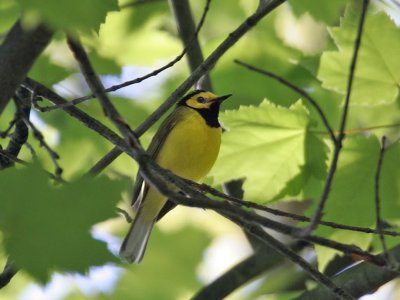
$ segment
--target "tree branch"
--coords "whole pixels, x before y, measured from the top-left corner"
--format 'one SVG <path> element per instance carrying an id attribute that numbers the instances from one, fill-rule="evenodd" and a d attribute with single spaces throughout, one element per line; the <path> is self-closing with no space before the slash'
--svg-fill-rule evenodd
<path id="1" fill-rule="evenodd" d="M 7 35 L 2 45 L 0 45 L 0 115 L 19 86 L 23 81 L 32 65 L 48 44 L 52 37 L 52 32 L 42 24 L 33 29 L 29 30 L 22 27 L 20 21 L 17 21 Z"/>
<path id="2" fill-rule="evenodd" d="M 204 193 L 208 193 L 219 198 L 229 201 L 243 207 L 250 208 L 263 211 L 275 215 L 290 218 L 297 221 L 304 222 L 309 222 L 312 220 L 305 216 L 287 212 L 249 201 L 240 199 L 240 198 L 225 194 L 205 184 L 199 184 L 188 180 L 188 183 Z M 322 220 L 318 222 L 321 225 L 333 228 L 338 229 L 361 232 L 371 234 L 379 234 L 379 231 L 375 229 L 363 227 L 347 225 Z M 392 236 L 400 236 L 399 232 L 387 230 L 382 230 L 381 233 L 385 235 Z"/>

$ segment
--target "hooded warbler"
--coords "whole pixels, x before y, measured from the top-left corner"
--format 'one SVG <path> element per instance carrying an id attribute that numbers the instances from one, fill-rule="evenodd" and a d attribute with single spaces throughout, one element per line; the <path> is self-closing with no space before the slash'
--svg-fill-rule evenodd
<path id="1" fill-rule="evenodd" d="M 178 176 L 195 181 L 198 181 L 207 175 L 216 160 L 219 151 L 222 131 L 218 119 L 220 104 L 231 95 L 217 96 L 209 91 L 201 90 L 195 90 L 180 100 L 174 110 L 161 125 L 152 140 L 147 151 L 150 156 L 162 167 L 168 169 Z M 129 262 L 138 263 L 142 260 L 153 225 L 170 210 L 175 207 L 174 203 L 149 186 L 138 173 L 134 187 L 132 206 L 137 209 L 137 213 L 129 231 L 122 244 L 120 251 L 120 255 Z"/>

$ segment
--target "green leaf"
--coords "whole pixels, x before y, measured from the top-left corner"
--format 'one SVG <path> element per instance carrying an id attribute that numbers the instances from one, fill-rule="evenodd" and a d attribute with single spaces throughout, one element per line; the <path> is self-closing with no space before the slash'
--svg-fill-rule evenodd
<path id="1" fill-rule="evenodd" d="M 307 12 L 315 19 L 321 21 L 331 24 L 337 21 L 337 20 L 341 14 L 344 7 L 348 0 L 344 0 L 326 1 L 322 4 L 320 2 L 312 0 L 290 0 L 289 2 L 295 14 L 299 16 Z"/>
<path id="2" fill-rule="evenodd" d="M 324 212 L 324 219 L 346 224 L 350 224 L 360 226 L 371 226 L 374 222 L 374 181 L 380 147 L 378 139 L 374 136 L 368 138 L 362 137 L 347 137 L 343 146 L 343 150 L 340 155 L 338 168 L 335 174 L 330 194 Z"/>
<path id="3" fill-rule="evenodd" d="M 252 106 L 242 107 L 236 111 L 226 111 L 221 115 L 221 119 L 228 132 L 224 133 L 220 153 L 216 165 L 211 172 L 216 184 L 235 179 L 246 178 L 244 185 L 246 199 L 259 202 L 265 202 L 274 198 L 285 186 L 287 182 L 300 173 L 301 167 L 305 162 L 305 142 L 309 120 L 308 113 L 300 101 L 288 108 L 277 106 L 265 100 L 257 107 Z"/>
<path id="4" fill-rule="evenodd" d="M 365 227 L 374 227 L 376 214 L 375 205 L 375 177 L 380 148 L 379 140 L 374 136 L 366 138 L 364 137 L 347 137 L 344 144 L 343 150 L 340 156 L 338 168 L 336 172 L 330 194 L 324 212 L 323 220 L 332 221 L 337 223 Z M 382 169 L 381 182 L 381 196 L 382 218 L 400 219 L 398 213 L 400 207 L 400 203 L 399 199 L 400 191 L 400 186 L 398 165 L 400 164 L 400 145 L 397 143 L 387 150 Z M 367 249 L 372 239 L 372 236 L 362 233 L 347 231 L 340 231 L 330 228 L 320 226 L 317 231 L 319 235 L 331 238 L 340 242 L 355 244 L 364 249 Z M 320 252 L 318 247 L 317 250 L 321 266 L 325 266 L 329 260 L 336 252 L 330 249 L 325 249 Z"/>
<path id="5" fill-rule="evenodd" d="M 98 31 L 100 27 L 100 24 L 104 23 L 106 16 L 109 11 L 114 11 L 119 9 L 117 0 L 74 0 L 64 1 L 42 0 L 18 0 L 22 8 L 26 15 L 38 16 L 56 28 L 65 29 L 93 30 Z"/>
<path id="6" fill-rule="evenodd" d="M 368 14 L 367 16 L 357 63 L 351 98 L 351 104 L 375 104 L 386 103 L 394 101 L 398 94 L 398 88 L 400 81 L 400 61 L 397 54 L 400 53 L 400 30 L 386 14 L 382 13 Z M 344 94 L 346 90 L 350 63 L 353 54 L 354 44 L 358 23 L 359 15 L 352 6 L 347 9 L 346 14 L 339 27 L 331 28 L 330 33 L 338 48 L 338 51 L 326 51 L 322 56 L 318 77 L 323 82 L 323 86 Z"/>
<path id="7" fill-rule="evenodd" d="M 321 191 L 321 187 L 320 183 L 327 177 L 327 167 L 326 163 L 327 159 L 327 148 L 323 141 L 313 134 L 308 132 L 305 139 L 305 163 L 301 168 L 300 173 L 289 181 L 287 183 L 285 187 L 275 198 L 277 199 L 281 199 L 286 196 L 296 197 L 299 199 L 317 199 Z"/>
<path id="8" fill-rule="evenodd" d="M 4 233 L 4 243 L 6 251 L 13 259 L 17 267 L 25 270 L 38 280 L 45 283 L 52 271 L 77 272 L 84 272 L 91 266 L 116 261 L 115 257 L 108 251 L 105 244 L 92 238 L 90 234 L 91 227 L 95 224 L 114 216 L 115 205 L 120 198 L 121 183 L 104 178 L 91 179 L 87 178 L 57 187 L 51 185 L 47 175 L 36 166 L 23 168 L 22 170 L 10 169 L 0 172 L 0 189 L 2 193 L 2 200 L 0 204 L 0 226 Z"/>

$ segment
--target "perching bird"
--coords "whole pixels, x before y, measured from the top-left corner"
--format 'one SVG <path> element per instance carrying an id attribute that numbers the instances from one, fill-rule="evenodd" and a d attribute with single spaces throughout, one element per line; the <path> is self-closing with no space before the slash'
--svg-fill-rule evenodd
<path id="1" fill-rule="evenodd" d="M 222 131 L 218 119 L 220 104 L 231 95 L 227 95 L 219 97 L 210 92 L 202 90 L 195 90 L 179 101 L 175 109 L 164 121 L 153 138 L 147 151 L 150 156 L 162 167 L 168 169 L 178 176 L 195 181 L 198 181 L 207 175 L 216 160 L 219 151 Z M 168 211 L 175 207 L 174 203 L 166 198 L 148 185 L 138 173 L 133 191 L 133 207 L 138 209 L 135 219 L 121 246 L 120 255 L 128 261 L 138 263 L 142 260 L 151 231 L 155 222 L 165 215 Z"/>

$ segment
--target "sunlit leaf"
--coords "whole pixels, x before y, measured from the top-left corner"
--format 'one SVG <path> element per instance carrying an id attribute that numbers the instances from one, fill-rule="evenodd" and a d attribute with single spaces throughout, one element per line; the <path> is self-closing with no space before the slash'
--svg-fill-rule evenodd
<path id="1" fill-rule="evenodd" d="M 228 132 L 224 133 L 220 154 L 216 164 L 211 174 L 217 184 L 232 179 L 246 178 L 244 185 L 246 199 L 261 202 L 269 201 L 283 189 L 287 181 L 297 176 L 305 162 L 305 142 L 309 120 L 307 111 L 299 101 L 289 108 L 279 107 L 265 100 L 257 107 L 242 107 L 237 111 L 227 111 L 222 114 L 221 119 Z"/>
<path id="2" fill-rule="evenodd" d="M 400 30 L 385 13 L 368 14 L 365 23 L 361 46 L 358 58 L 351 98 L 351 104 L 375 104 L 392 102 L 397 98 L 400 79 L 400 61 L 397 54 L 400 53 Z M 354 44 L 359 16 L 359 14 L 350 7 L 341 23 L 341 27 L 335 27 L 330 29 L 330 33 L 338 48 L 338 51 L 331 51 L 325 52 L 322 56 L 318 77 L 322 80 L 324 87 L 331 89 L 344 94 L 346 89 L 349 71 L 350 61 L 353 54 Z"/>
<path id="3" fill-rule="evenodd" d="M 324 212 L 323 219 L 343 224 L 365 227 L 375 227 L 375 219 L 376 215 L 375 204 L 375 179 L 380 147 L 378 139 L 373 136 L 368 138 L 362 137 L 348 137 L 344 145 L 343 151 L 340 157 L 338 170 L 335 175 L 331 191 Z M 400 184 L 397 167 L 400 162 L 399 147 L 398 143 L 389 149 L 382 168 L 381 187 L 381 196 L 382 218 L 386 219 L 390 218 L 398 220 L 399 218 L 398 212 L 400 208 L 400 203 L 398 197 Z M 335 229 L 319 226 L 318 233 L 344 243 L 350 243 L 358 245 L 366 250 L 373 237 L 362 233 L 347 231 L 339 232 Z M 336 252 L 329 249 L 325 249 L 319 253 L 321 266 L 325 266 L 329 260 Z"/>

